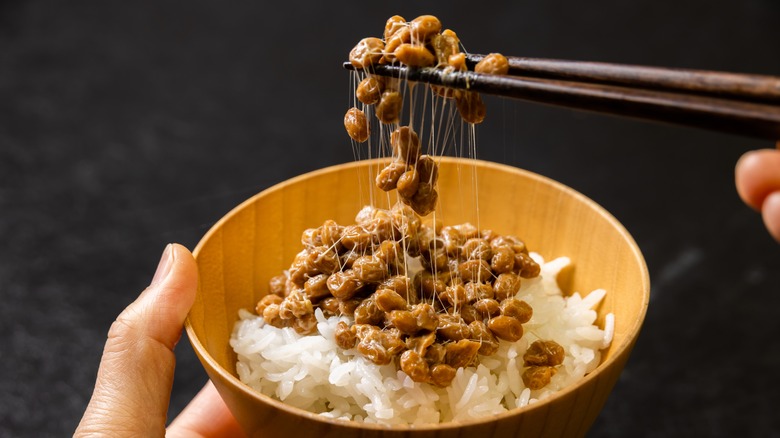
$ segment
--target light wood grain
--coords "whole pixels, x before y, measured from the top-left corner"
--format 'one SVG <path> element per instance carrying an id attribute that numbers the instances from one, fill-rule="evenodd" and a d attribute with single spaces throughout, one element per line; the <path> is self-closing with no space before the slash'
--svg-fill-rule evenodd
<path id="1" fill-rule="evenodd" d="M 316 171 L 279 184 L 247 200 L 224 217 L 204 237 L 195 250 L 200 276 L 198 296 L 186 324 L 186 331 L 198 357 L 232 412 L 251 436 L 342 437 L 436 437 L 583 436 L 598 415 L 627 360 L 643 322 L 649 299 L 649 277 L 642 254 L 630 235 L 616 219 L 588 198 L 550 179 L 512 167 L 487 162 L 444 157 L 440 162 L 439 207 L 434 215 L 445 224 L 471 223 L 504 234 L 514 234 L 525 240 L 529 248 L 550 259 L 568 255 L 574 264 L 563 272 L 559 281 L 566 292 L 586 292 L 603 287 L 608 293 L 598 310 L 600 325 L 608 312 L 615 313 L 616 328 L 613 342 L 598 369 L 573 386 L 540 403 L 479 421 L 416 427 L 387 427 L 324 419 L 257 393 L 239 381 L 235 374 L 235 356 L 227 342 L 239 308 L 251 308 L 266 291 L 268 280 L 288 267 L 294 255 L 301 249 L 300 236 L 304 229 L 321 225 L 328 218 L 343 224 L 353 223 L 357 211 L 372 198 L 377 206 L 388 207 L 396 201 L 395 195 L 379 191 L 370 184 L 378 167 L 376 161 L 355 162 Z"/>

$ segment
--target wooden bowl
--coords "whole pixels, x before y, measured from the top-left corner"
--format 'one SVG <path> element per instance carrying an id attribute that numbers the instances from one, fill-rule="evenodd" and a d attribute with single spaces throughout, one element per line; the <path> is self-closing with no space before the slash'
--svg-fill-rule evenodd
<path id="1" fill-rule="evenodd" d="M 615 316 L 615 337 L 597 369 L 575 384 L 538 403 L 477 421 L 421 426 L 382 426 L 327 419 L 255 392 L 236 377 L 235 367 L 236 357 L 228 342 L 240 308 L 250 309 L 266 293 L 268 280 L 288 267 L 301 246 L 300 237 L 304 229 L 321 225 L 328 218 L 343 224 L 353 223 L 357 212 L 370 202 L 387 209 L 397 196 L 376 190 L 372 180 L 382 164 L 378 160 L 361 161 L 322 169 L 285 181 L 252 197 L 227 214 L 203 237 L 194 252 L 199 268 L 200 281 L 197 297 L 186 323 L 186 331 L 194 349 L 225 402 L 250 436 L 277 437 L 436 437 L 583 436 L 598 415 L 629 356 L 645 316 L 649 298 L 649 276 L 643 257 L 632 237 L 613 216 L 585 196 L 548 178 L 509 166 L 488 162 L 444 157 L 440 164 L 438 217 L 445 225 L 467 222 L 505 234 L 514 234 L 525 240 L 528 247 L 548 259 L 567 255 L 574 265 L 563 272 L 558 280 L 564 291 L 585 293 L 601 287 L 608 292 L 598 309 L 598 326 L 603 326 L 604 316 L 611 311 Z"/>

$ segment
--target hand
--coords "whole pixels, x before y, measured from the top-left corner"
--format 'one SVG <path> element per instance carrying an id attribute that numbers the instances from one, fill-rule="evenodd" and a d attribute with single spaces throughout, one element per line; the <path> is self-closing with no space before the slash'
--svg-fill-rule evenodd
<path id="1" fill-rule="evenodd" d="M 761 213 L 765 224 L 771 235 L 780 243 L 780 141 L 775 150 L 769 149 L 758 150 L 745 153 L 738 161 L 735 171 L 735 180 L 738 193 L 744 202 Z"/>
<path id="2" fill-rule="evenodd" d="M 197 268 L 192 254 L 182 245 L 167 245 L 150 286 L 120 314 L 110 328 L 101 361 L 93 394 L 74 436 L 102 435 L 128 437 L 162 437 L 166 435 L 166 421 L 175 365 L 174 348 L 181 336 L 184 321 L 194 301 L 197 285 Z M 204 437 L 221 436 L 245 436 L 211 383 L 209 382 L 172 423 L 167 431 L 168 437 L 193 436 Z"/>

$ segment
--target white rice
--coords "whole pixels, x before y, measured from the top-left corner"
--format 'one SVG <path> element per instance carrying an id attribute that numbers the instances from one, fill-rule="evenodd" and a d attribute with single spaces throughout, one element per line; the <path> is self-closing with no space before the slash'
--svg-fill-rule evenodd
<path id="1" fill-rule="evenodd" d="M 466 420 L 499 413 L 536 402 L 571 384 L 596 368 L 601 358 L 600 350 L 610 346 L 614 329 L 614 315 L 607 314 L 603 330 L 594 324 L 597 315 L 594 309 L 607 292 L 599 288 L 583 297 L 577 292 L 565 298 L 555 281 L 558 273 L 571 262 L 564 256 L 546 263 L 540 255 L 531 253 L 532 257 L 541 265 L 541 276 L 524 281 L 516 297 L 529 303 L 533 308 L 533 317 L 524 327 L 525 335 L 517 342 L 500 341 L 499 352 L 489 357 L 480 356 L 479 366 L 459 369 L 451 385 L 446 388 L 415 382 L 393 364 L 378 366 L 365 359 L 354 350 L 341 350 L 334 342 L 335 327 L 340 320 L 352 323 L 346 316 L 325 318 L 320 310 L 316 310 L 319 334 L 301 337 L 291 328 L 277 328 L 263 322 L 263 318 L 245 310 L 241 310 L 229 343 L 239 357 L 236 366 L 240 380 L 256 390 L 291 405 L 333 418 L 383 424 L 421 424 Z M 538 339 L 553 340 L 565 348 L 565 359 L 548 385 L 538 391 L 525 388 L 521 377 L 523 370 L 523 355 L 529 345 Z"/>

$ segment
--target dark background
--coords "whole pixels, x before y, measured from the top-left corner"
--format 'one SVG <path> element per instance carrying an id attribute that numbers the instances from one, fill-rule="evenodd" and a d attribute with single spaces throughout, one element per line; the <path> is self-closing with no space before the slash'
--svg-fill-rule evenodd
<path id="1" fill-rule="evenodd" d="M 379 36 L 389 15 L 435 14 L 459 35 L 469 51 L 780 75 L 780 2 L 775 0 L 693 1 L 642 0 L 529 2 L 455 1 L 420 7 L 413 2 L 318 2 L 206 1 L 0 0 L 0 407 L 0 436 L 69 436 L 89 400 L 106 332 L 116 315 L 149 283 L 165 243 L 178 241 L 192 249 L 208 228 L 231 208 L 262 189 L 306 171 L 354 160 L 341 120 L 349 105 L 350 75 L 340 67 L 352 46 L 363 36 Z M 742 152 L 775 146 L 771 142 L 500 99 L 488 99 L 488 120 L 477 128 L 478 157 L 529 169 L 568 184 L 607 208 L 626 226 L 645 254 L 652 279 L 652 298 L 643 331 L 624 373 L 591 432 L 592 437 L 659 436 L 780 436 L 780 351 L 776 337 L 780 332 L 780 246 L 766 233 L 759 215 L 741 203 L 733 185 L 733 167 Z M 178 365 L 170 413 L 173 418 L 207 379 L 185 337 L 177 348 Z"/>

